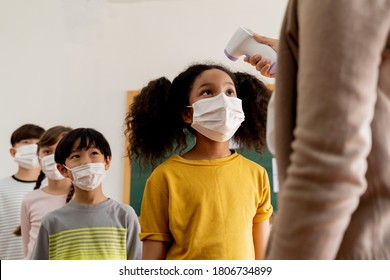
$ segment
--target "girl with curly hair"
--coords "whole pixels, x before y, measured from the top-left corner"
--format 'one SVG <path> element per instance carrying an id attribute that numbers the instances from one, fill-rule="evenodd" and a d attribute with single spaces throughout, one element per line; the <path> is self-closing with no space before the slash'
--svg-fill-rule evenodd
<path id="1" fill-rule="evenodd" d="M 164 77 L 150 81 L 133 102 L 126 117 L 126 133 L 129 143 L 128 150 L 129 156 L 143 166 L 150 166 L 155 168 L 146 183 L 141 209 L 141 230 L 140 237 L 143 242 L 143 259 L 263 259 L 270 229 L 269 220 L 273 210 L 270 201 L 270 187 L 266 169 L 244 157 L 231 148 L 231 142 L 243 148 L 250 148 L 262 153 L 265 147 L 265 131 L 267 104 L 271 93 L 262 82 L 252 75 L 240 72 L 234 73 L 222 65 L 212 64 L 193 64 L 171 81 Z M 196 138 L 192 147 L 186 147 L 194 142 L 190 137 Z"/>

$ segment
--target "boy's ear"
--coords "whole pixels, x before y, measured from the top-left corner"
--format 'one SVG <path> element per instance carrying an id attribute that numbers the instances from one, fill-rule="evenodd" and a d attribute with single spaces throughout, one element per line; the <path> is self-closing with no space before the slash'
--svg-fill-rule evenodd
<path id="1" fill-rule="evenodd" d="M 192 110 L 194 109 L 190 108 L 185 108 L 182 113 L 182 117 L 184 122 L 188 124 L 192 124 L 193 120 L 192 119 L 193 114 Z"/>
<path id="2" fill-rule="evenodd" d="M 57 168 L 61 174 L 61 175 L 65 177 L 69 177 L 68 172 L 68 171 L 62 164 L 58 164 L 58 163 L 56 164 Z"/>
<path id="3" fill-rule="evenodd" d="M 111 158 L 112 157 L 108 156 L 107 157 L 105 160 L 105 170 L 108 170 L 110 166 L 111 162 Z"/>
<path id="4" fill-rule="evenodd" d="M 11 156 L 14 157 L 15 157 L 16 151 L 16 149 L 12 147 L 12 149 L 11 147 L 9 151 Z"/>

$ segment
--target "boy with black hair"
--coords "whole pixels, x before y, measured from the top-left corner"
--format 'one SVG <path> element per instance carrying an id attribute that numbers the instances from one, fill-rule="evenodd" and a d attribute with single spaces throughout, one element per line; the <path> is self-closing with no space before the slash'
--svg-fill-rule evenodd
<path id="1" fill-rule="evenodd" d="M 102 182 L 111 162 L 111 151 L 108 142 L 100 132 L 90 128 L 78 128 L 65 135 L 58 144 L 55 153 L 55 160 L 58 169 L 64 177 L 70 178 L 75 188 L 75 194 L 73 200 L 63 207 L 48 214 L 43 218 L 31 259 L 57 259 L 64 260 L 69 259 L 76 260 L 85 259 L 89 260 L 104 259 L 141 259 L 142 246 L 139 237 L 140 228 L 137 215 L 131 206 L 122 204 L 105 196 L 102 190 Z"/>

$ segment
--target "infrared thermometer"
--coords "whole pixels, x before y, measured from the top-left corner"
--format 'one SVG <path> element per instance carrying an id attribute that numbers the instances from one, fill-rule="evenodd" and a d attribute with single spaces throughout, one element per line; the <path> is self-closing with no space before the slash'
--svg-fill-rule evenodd
<path id="1" fill-rule="evenodd" d="M 274 74 L 276 71 L 276 61 L 277 55 L 275 51 L 268 45 L 262 44 L 256 41 L 253 36 L 254 32 L 247 28 L 239 27 L 233 35 L 227 45 L 224 51 L 225 54 L 230 60 L 235 61 L 240 57 L 244 55 L 248 57 L 253 56 L 251 55 L 259 54 L 263 57 L 269 59 L 271 66 L 269 72 L 270 74 Z"/>

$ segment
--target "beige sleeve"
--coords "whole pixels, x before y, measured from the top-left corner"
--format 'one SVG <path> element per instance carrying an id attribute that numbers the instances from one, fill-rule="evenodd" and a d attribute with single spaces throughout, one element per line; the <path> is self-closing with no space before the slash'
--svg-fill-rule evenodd
<path id="1" fill-rule="evenodd" d="M 283 119 L 276 116 L 276 157 L 278 161 L 280 191 L 278 201 L 278 215 L 274 224 L 268 255 L 268 259 L 331 259 L 335 258 L 353 213 L 359 205 L 359 201 L 367 186 L 365 175 L 367 170 L 367 159 L 372 143 L 371 123 L 374 116 L 377 93 L 379 70 L 383 50 L 389 35 L 389 19 L 390 1 L 377 0 L 369 1 L 332 1 L 292 0 L 289 5 L 280 38 L 275 103 L 275 111 L 286 110 L 285 104 L 291 105 L 292 113 Z M 284 124 L 291 123 L 291 131 L 286 131 Z"/>

